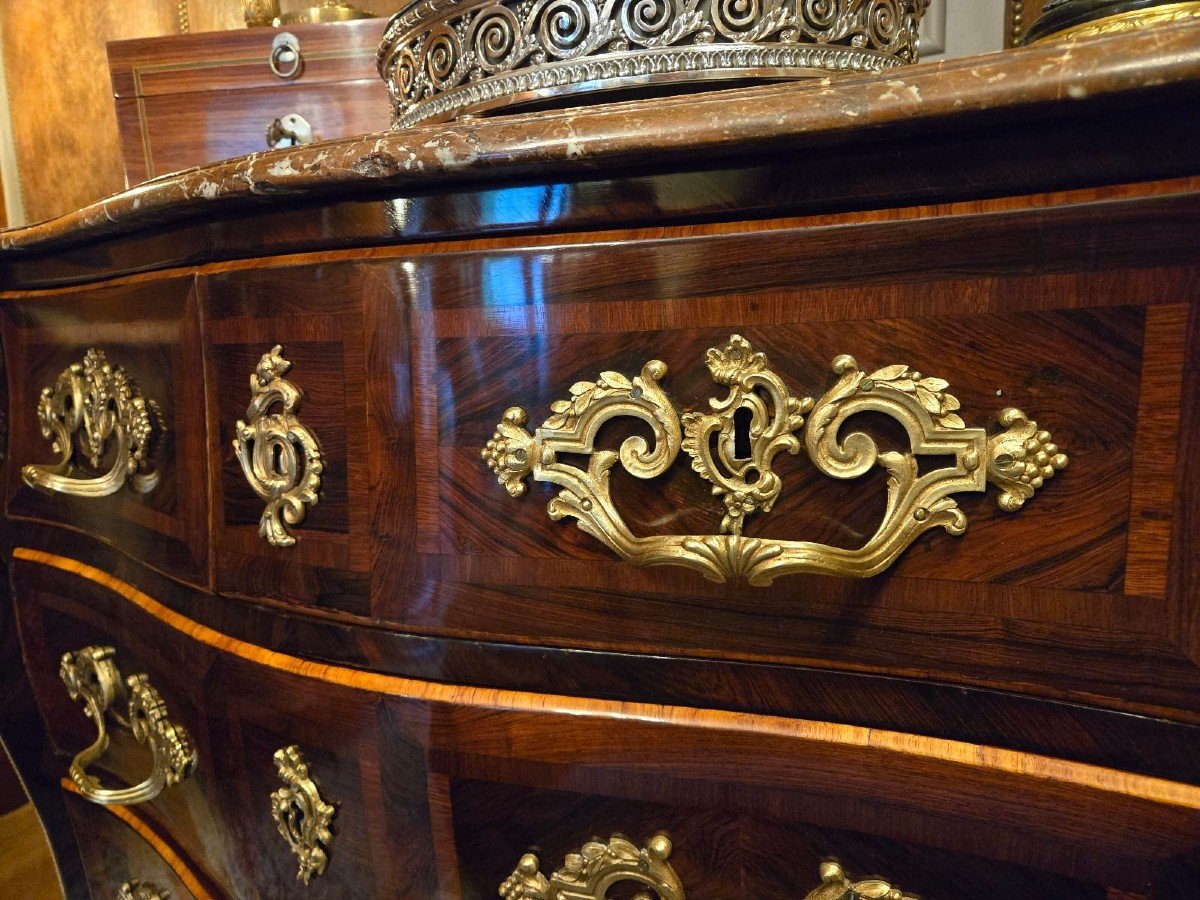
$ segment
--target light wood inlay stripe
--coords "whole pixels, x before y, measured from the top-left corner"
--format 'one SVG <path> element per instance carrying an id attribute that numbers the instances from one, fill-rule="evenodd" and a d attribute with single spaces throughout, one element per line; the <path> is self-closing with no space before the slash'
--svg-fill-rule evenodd
<path id="1" fill-rule="evenodd" d="M 167 844 L 149 824 L 127 806 L 97 804 L 98 807 L 113 815 L 132 829 L 149 844 L 171 869 L 188 890 L 199 900 L 211 900 L 214 896 L 201 882 L 189 866 L 171 846 Z M 82 796 L 78 787 L 69 778 L 61 778 L 60 784 L 64 790 L 78 796 Z"/>
<path id="2" fill-rule="evenodd" d="M 851 749 L 865 749 L 952 765 L 1049 784 L 1069 784 L 1093 793 L 1130 798 L 1187 811 L 1200 811 L 1200 787 L 1188 784 L 1066 760 L 963 742 L 841 724 L 747 713 L 595 699 L 436 683 L 357 670 L 296 658 L 227 636 L 173 611 L 131 585 L 85 563 L 35 549 L 16 547 L 14 559 L 48 566 L 86 579 L 122 596 L 158 620 L 197 641 L 250 662 L 299 676 L 355 689 L 407 699 L 488 709 L 640 721 L 690 728 L 710 729 L 726 733 L 746 732 Z"/>
<path id="3" fill-rule="evenodd" d="M 1131 492 L 1124 594 L 1162 598 L 1166 596 L 1168 577 L 1168 557 L 1171 541 L 1181 403 L 1182 377 L 1187 351 L 1188 306 L 1184 304 L 1149 307 L 1146 314 L 1141 384 Z"/>

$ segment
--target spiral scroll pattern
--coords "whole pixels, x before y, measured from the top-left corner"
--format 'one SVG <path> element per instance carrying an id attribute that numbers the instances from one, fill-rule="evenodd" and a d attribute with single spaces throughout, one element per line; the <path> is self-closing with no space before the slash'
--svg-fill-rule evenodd
<path id="1" fill-rule="evenodd" d="M 712 9 L 713 22 L 719 33 L 733 40 L 754 29 L 762 14 L 762 3 L 758 0 L 713 0 Z"/>
<path id="2" fill-rule="evenodd" d="M 583 47 L 594 30 L 596 22 L 596 9 L 589 0 L 551 0 L 543 5 L 537 20 L 537 35 L 542 48 L 554 57 L 565 58 L 573 56 Z"/>
<path id="3" fill-rule="evenodd" d="M 392 94 L 397 128 L 521 100 L 649 83 L 685 82 L 696 78 L 746 80 L 764 76 L 807 78 L 819 73 L 880 71 L 917 60 L 917 28 L 929 0 L 416 0 L 390 21 L 380 49 L 379 66 Z"/>
<path id="4" fill-rule="evenodd" d="M 474 61 L 483 71 L 494 72 L 507 64 L 516 47 L 520 30 L 520 24 L 515 14 L 504 5 L 494 5 L 486 8 L 478 15 L 472 24 L 468 42 L 474 55 Z"/>
<path id="5" fill-rule="evenodd" d="M 632 43 L 648 44 L 666 33 L 679 14 L 679 4 L 673 0 L 632 0 L 621 5 L 620 18 L 623 32 Z"/>

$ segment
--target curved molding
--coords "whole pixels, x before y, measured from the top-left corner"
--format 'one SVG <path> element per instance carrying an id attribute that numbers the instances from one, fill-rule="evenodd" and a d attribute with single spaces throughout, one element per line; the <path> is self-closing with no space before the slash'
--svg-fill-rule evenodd
<path id="1" fill-rule="evenodd" d="M 136 812 L 127 806 L 110 806 L 98 807 L 105 810 L 130 828 L 151 846 L 188 890 L 197 898 L 213 896 L 213 892 L 193 869 L 152 826 Z M 79 787 L 68 778 L 62 778 L 59 783 L 65 792 L 82 797 Z"/>
<path id="2" fill-rule="evenodd" d="M 228 636 L 175 612 L 129 584 L 87 564 L 40 550 L 18 547 L 13 552 L 14 559 L 52 568 L 84 579 L 117 594 L 169 628 L 213 648 L 262 666 L 303 678 L 413 700 L 509 711 L 634 721 L 774 736 L 820 748 L 835 748 L 839 754 L 856 750 L 869 751 L 878 760 L 890 759 L 907 766 L 926 763 L 981 772 L 990 781 L 1002 776 L 1059 790 L 1068 786 L 1099 796 L 1106 805 L 1123 800 L 1169 808 L 1173 814 L 1188 814 L 1200 828 L 1200 786 L 1067 760 L 965 742 L 849 725 L 748 713 L 585 698 L 431 682 L 343 667 L 290 656 Z"/>

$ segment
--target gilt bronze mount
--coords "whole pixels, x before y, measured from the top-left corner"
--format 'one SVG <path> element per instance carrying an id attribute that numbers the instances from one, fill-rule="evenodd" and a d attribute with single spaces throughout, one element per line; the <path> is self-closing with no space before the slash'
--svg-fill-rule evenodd
<path id="1" fill-rule="evenodd" d="M 680 414 L 661 387 L 668 366 L 651 359 L 633 379 L 612 370 L 570 386 L 570 398 L 551 403 L 551 416 L 531 433 L 526 427 L 528 414 L 522 407 L 509 407 L 481 456 L 513 498 L 524 495 L 528 478 L 555 484 L 562 489 L 547 505 L 552 519 L 575 518 L 579 528 L 628 561 L 641 566 L 670 565 L 691 569 L 718 583 L 741 578 L 762 587 L 785 575 L 808 573 L 863 578 L 883 573 L 921 534 L 937 526 L 959 537 L 968 523 L 953 494 L 985 491 L 989 482 L 1000 489 L 999 508 L 1014 513 L 1069 461 L 1049 434 L 1017 408 L 1001 411 L 997 434 L 966 426 L 945 380 L 924 375 L 900 363 L 864 373 L 851 355 L 838 356 L 832 364 L 839 381 L 819 400 L 794 396 L 760 353 L 738 334 L 724 346 L 708 350 L 707 365 L 716 384 L 729 388 L 726 397 L 710 399 L 708 411 Z M 783 483 L 771 466 L 778 453 L 798 454 L 802 445 L 818 471 L 837 479 L 854 479 L 879 466 L 888 474 L 887 505 L 879 530 L 859 549 L 850 550 L 813 542 L 746 537 L 742 532 L 748 516 L 769 512 L 783 495 Z M 636 478 L 649 479 L 665 474 L 683 451 L 726 507 L 716 535 L 635 535 L 612 503 L 610 474 L 617 461 Z M 868 433 L 841 430 L 850 418 L 865 411 L 887 415 L 903 426 L 911 444 L 908 452 L 882 451 Z M 638 419 L 651 429 L 653 445 L 640 435 L 627 438 L 616 452 L 594 446 L 600 427 L 617 418 Z M 735 453 L 735 421 L 742 410 L 748 411 L 748 454 Z M 955 464 L 922 472 L 918 460 L 922 456 L 950 456 Z M 559 459 L 566 454 L 587 456 L 586 470 Z"/>
<path id="2" fill-rule="evenodd" d="M 135 493 L 148 493 L 158 485 L 160 476 L 155 466 L 155 453 L 165 430 L 157 405 L 145 396 L 123 367 L 110 364 L 104 351 L 91 347 L 80 362 L 72 364 L 60 374 L 54 385 L 43 388 L 36 409 L 41 431 L 60 459 L 51 465 L 25 465 L 20 472 L 25 483 L 34 488 L 85 498 L 97 498 L 112 495 L 127 485 Z M 86 474 L 82 461 L 99 475 Z"/>
<path id="3" fill-rule="evenodd" d="M 930 0 L 414 0 L 390 20 L 380 48 L 378 66 L 392 96 L 396 128 L 514 105 L 542 103 L 568 95 L 599 97 L 632 88 L 665 92 L 701 82 L 746 83 L 756 81 L 819 77 L 838 73 L 880 71 L 918 60 L 918 27 Z"/>
<path id="4" fill-rule="evenodd" d="M 252 398 L 247 410 L 247 418 L 236 423 L 233 447 L 248 483 L 266 504 L 260 519 L 260 534 L 274 547 L 290 547 L 297 541 L 290 529 L 303 521 L 309 508 L 319 501 L 324 461 L 315 436 L 299 421 L 298 414 L 303 395 L 300 389 L 284 377 L 293 364 L 283 356 L 283 346 L 275 345 L 272 350 L 263 355 L 250 380 Z"/>

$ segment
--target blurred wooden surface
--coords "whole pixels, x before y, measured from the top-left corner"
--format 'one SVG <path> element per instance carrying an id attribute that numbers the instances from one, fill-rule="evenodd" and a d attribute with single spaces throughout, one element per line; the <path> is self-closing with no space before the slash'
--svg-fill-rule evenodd
<path id="1" fill-rule="evenodd" d="M 62 900 L 63 895 L 48 846 L 34 807 L 28 803 L 0 817 L 0 897 L 20 897 L 24 900 Z"/>

